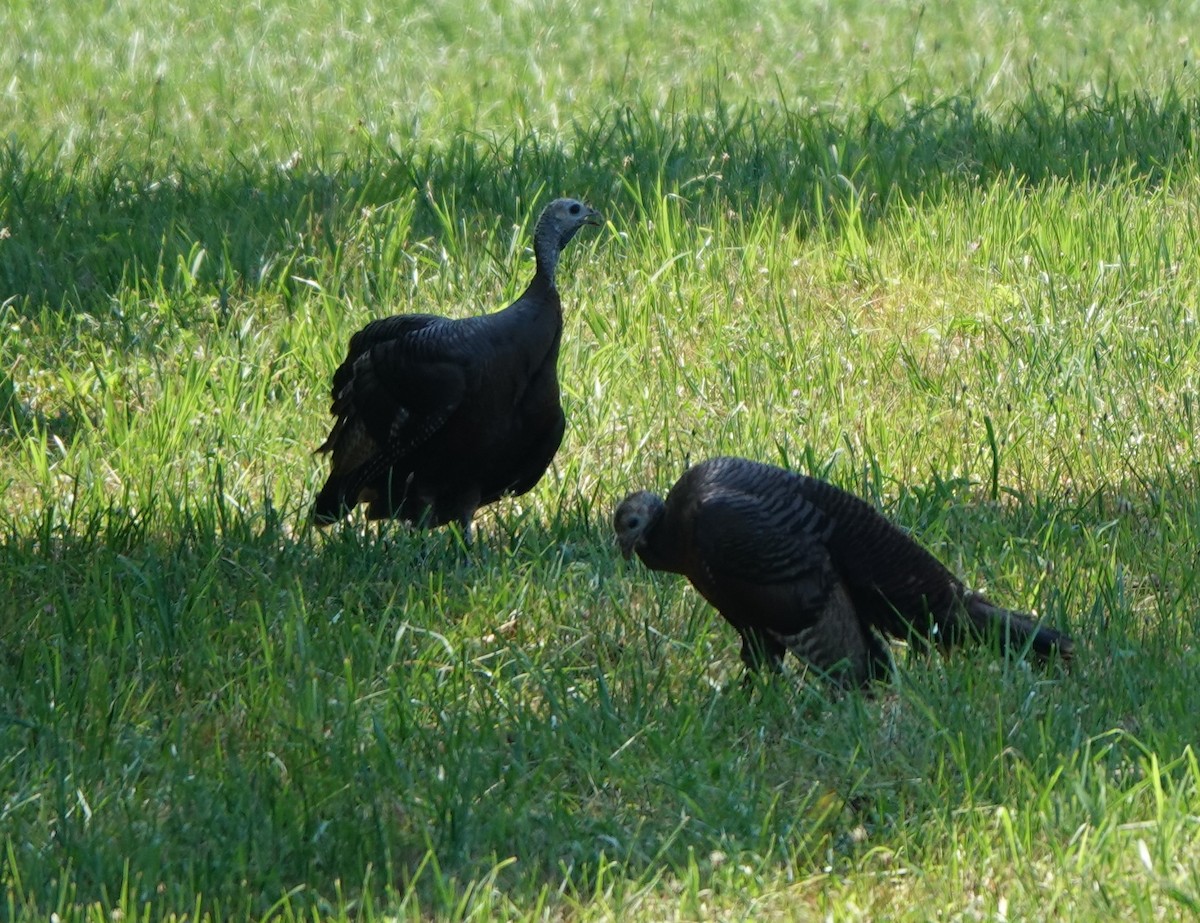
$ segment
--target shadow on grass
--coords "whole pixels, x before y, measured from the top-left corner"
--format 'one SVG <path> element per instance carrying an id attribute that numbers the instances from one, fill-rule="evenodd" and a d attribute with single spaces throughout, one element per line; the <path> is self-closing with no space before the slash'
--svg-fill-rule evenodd
<path id="1" fill-rule="evenodd" d="M 227 915 L 261 914 L 292 888 L 295 908 L 312 907 L 369 879 L 382 900 L 415 893 L 426 910 L 454 916 L 469 887 L 481 901 L 494 889 L 518 906 L 563 900 L 632 899 L 639 889 L 732 888 L 772 869 L 799 878 L 866 863 L 874 849 L 935 852 L 957 811 L 1042 798 L 1028 779 L 1062 779 L 1046 798 L 1050 840 L 1076 829 L 1092 778 L 1137 780 L 1144 748 L 1173 757 L 1200 732 L 1187 695 L 1199 680 L 1196 661 L 1179 650 L 1187 627 L 1141 620 L 1139 591 L 1123 595 L 1120 562 L 1134 575 L 1161 504 L 1194 509 L 1190 485 L 1168 481 L 1076 502 L 1030 496 L 980 504 L 963 485 L 945 481 L 903 493 L 888 512 L 920 534 L 954 547 L 975 535 L 967 561 L 1021 551 L 1058 556 L 1050 618 L 1077 634 L 1081 650 L 1072 674 L 999 661 L 983 650 L 906 663 L 900 684 L 877 697 L 832 697 L 791 677 L 748 694 L 713 687 L 713 664 L 737 666 L 736 641 L 722 621 L 684 592 L 681 581 L 617 562 L 603 519 L 588 512 L 553 523 L 490 521 L 469 553 L 448 534 L 344 531 L 291 538 L 276 514 L 197 509 L 168 534 L 118 513 L 61 528 L 51 516 L 29 534 L 8 535 L 11 619 L 0 633 L 0 687 L 12 691 L 0 717 L 8 849 L 26 891 L 44 910 L 61 896 L 61 869 L 72 869 L 70 903 L 113 898 L 127 881 L 136 904 L 189 909 L 200 891 Z M 1091 748 L 1116 728 L 1145 742 Z M 1164 541 L 1191 543 L 1187 516 Z M 1194 573 L 1176 601 L 1194 600 Z"/>
<path id="2" fill-rule="evenodd" d="M 98 170 L 84 164 L 59 164 L 51 149 L 34 152 L 9 147 L 0 157 L 0 298 L 16 298 L 23 314 L 49 308 L 102 312 L 122 285 L 148 296 L 197 288 L 222 299 L 231 292 L 306 291 L 319 266 L 336 268 L 354 257 L 351 228 L 367 210 L 403 201 L 413 206 L 399 227 L 384 229 L 360 275 L 369 289 L 381 276 L 399 271 L 394 255 L 423 240 L 454 252 L 455 221 L 522 222 L 537 200 L 564 193 L 587 196 L 620 227 L 641 220 L 664 194 L 682 196 L 696 220 L 731 210 L 744 216 L 770 207 L 803 232 L 847 220 L 870 226 L 898 203 L 937 199 L 951 190 L 985 188 L 1001 177 L 1021 185 L 1121 179 L 1156 185 L 1194 155 L 1200 101 L 1170 93 L 1153 99 L 1112 89 L 1084 98 L 1052 89 L 1035 91 L 1002 113 L 988 113 L 970 97 L 906 106 L 887 98 L 869 111 L 797 113 L 777 101 L 728 108 L 715 93 L 696 111 L 621 107 L 579 118 L 559 139 L 533 134 L 494 138 L 459 135 L 441 143 L 388 150 L 363 137 L 347 152 L 312 155 L 290 164 L 246 164 L 233 155 L 215 163 L 121 164 Z"/>

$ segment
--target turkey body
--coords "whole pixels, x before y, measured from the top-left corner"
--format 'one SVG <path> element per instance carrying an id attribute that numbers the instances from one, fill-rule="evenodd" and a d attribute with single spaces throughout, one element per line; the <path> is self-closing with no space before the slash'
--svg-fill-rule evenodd
<path id="1" fill-rule="evenodd" d="M 629 495 L 615 511 L 614 524 L 621 549 L 628 558 L 634 551 L 649 568 L 683 574 L 742 636 L 742 658 L 749 670 L 778 669 L 788 649 L 841 685 L 863 685 L 887 675 L 890 663 L 885 638 L 924 638 L 946 649 L 968 638 L 997 637 L 1004 648 L 1029 646 L 1039 656 L 1057 653 L 1068 660 L 1074 649 L 1070 637 L 1038 624 L 1032 616 L 1001 608 L 968 589 L 929 552 L 863 500 L 828 483 L 765 464 L 729 457 L 708 460 L 686 470 L 664 499 L 646 491 Z"/>
<path id="2" fill-rule="evenodd" d="M 529 491 L 547 470 L 566 430 L 556 368 L 563 327 L 561 300 L 554 280 L 559 254 L 581 226 L 601 222 L 595 210 L 573 199 L 558 199 L 547 207 L 535 227 L 534 246 L 537 265 L 534 277 L 519 299 L 500 312 L 457 320 L 426 314 L 401 315 L 371 322 L 351 338 L 347 355 L 333 376 L 331 413 L 336 417 L 331 433 L 317 451 L 332 453 L 331 473 L 311 509 L 314 522 L 324 525 L 337 521 L 359 503 L 366 503 L 369 519 L 396 518 L 429 528 L 458 521 L 468 534 L 476 509 L 508 495 Z"/>

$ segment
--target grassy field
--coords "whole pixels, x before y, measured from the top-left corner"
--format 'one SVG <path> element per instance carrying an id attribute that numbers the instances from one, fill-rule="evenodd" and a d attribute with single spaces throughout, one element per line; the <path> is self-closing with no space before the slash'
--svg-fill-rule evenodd
<path id="1" fill-rule="evenodd" d="M 1189 4 L 793 3 L 620 3 L 247 1 L 226 14 L 198 1 L 10 2 L 0 12 L 0 527 L 0 919 L 228 919 L 1192 919 L 1200 910 L 1200 657 L 1197 653 L 1200 369 L 1200 110 L 1194 56 L 1200 10 Z M 741 693 L 736 635 L 681 581 L 619 560 L 607 520 L 627 490 L 670 485 L 689 461 L 727 451 L 822 475 L 876 502 L 973 585 L 1075 634 L 1079 653 L 1070 673 L 970 650 L 945 660 L 897 652 L 898 682 L 874 696 L 833 696 L 796 673 Z M 585 197 L 609 222 L 572 243 L 559 274 L 567 316 L 561 367 L 569 430 L 553 469 L 533 492 L 482 514 L 476 543 L 359 522 L 317 533 L 304 520 L 326 463 L 310 453 L 327 432 L 327 383 L 351 333 L 372 317 L 412 310 L 467 315 L 506 304 L 532 274 L 527 231 L 540 206 L 559 193 Z"/>

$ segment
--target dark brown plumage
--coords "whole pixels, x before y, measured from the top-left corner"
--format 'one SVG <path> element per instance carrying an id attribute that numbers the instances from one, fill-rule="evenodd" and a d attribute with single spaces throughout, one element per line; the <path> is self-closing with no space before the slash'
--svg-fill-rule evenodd
<path id="1" fill-rule="evenodd" d="M 600 225 L 598 212 L 574 199 L 556 199 L 543 212 L 534 230 L 535 275 L 522 295 L 505 309 L 491 314 L 457 319 L 421 314 L 395 316 L 370 323 L 351 338 L 347 357 L 333 374 L 331 413 L 337 418 L 328 437 L 317 451 L 332 453 L 332 471 L 312 507 L 312 520 L 323 526 L 339 520 L 358 503 L 367 503 L 369 519 L 395 518 L 430 527 L 458 521 L 468 535 L 475 510 L 508 494 L 522 494 L 534 486 L 548 467 L 561 442 L 565 426 L 556 371 L 563 317 L 555 277 L 560 252 L 583 225 Z"/>
<path id="2" fill-rule="evenodd" d="M 627 558 L 634 552 L 652 569 L 683 574 L 742 636 L 742 660 L 750 670 L 778 668 L 787 649 L 842 685 L 862 685 L 888 674 L 889 658 L 883 637 L 925 638 L 945 649 L 969 638 L 997 637 L 1005 649 L 1028 646 L 1041 657 L 1056 651 L 1066 661 L 1073 653 L 1073 640 L 1056 630 L 1038 625 L 1033 616 L 1000 608 L 964 586 L 935 557 L 866 502 L 826 482 L 753 461 L 728 457 L 708 460 L 686 470 L 664 499 L 645 491 L 632 494 L 617 507 L 613 522 L 622 552 Z"/>

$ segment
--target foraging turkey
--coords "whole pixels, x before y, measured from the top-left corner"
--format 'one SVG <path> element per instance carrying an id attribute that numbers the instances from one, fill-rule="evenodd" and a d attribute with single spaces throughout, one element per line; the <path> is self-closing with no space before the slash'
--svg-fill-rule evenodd
<path id="1" fill-rule="evenodd" d="M 966 587 L 929 552 L 863 500 L 824 481 L 742 458 L 722 457 L 699 463 L 684 472 L 665 499 L 646 490 L 629 495 L 615 510 L 614 526 L 622 553 L 627 559 L 635 552 L 650 569 L 683 574 L 739 633 L 742 639 L 741 658 L 750 672 L 764 667 L 777 672 L 788 649 L 840 685 L 865 685 L 888 674 L 889 658 L 883 636 L 903 639 L 923 637 L 946 649 L 966 638 L 997 637 L 1006 650 L 1029 645 L 1036 655 L 1070 659 L 1074 644 L 1067 635 L 1037 624 L 1033 616 L 1000 608 Z"/>
<path id="2" fill-rule="evenodd" d="M 556 369 L 563 324 L 555 273 L 561 252 L 583 225 L 600 225 L 600 214 L 582 202 L 563 197 L 551 202 L 540 216 L 533 234 L 536 271 L 524 293 L 509 306 L 492 314 L 455 319 L 425 314 L 401 315 L 374 321 L 352 336 L 346 358 L 333 374 L 331 413 L 337 418 L 329 435 L 317 451 L 332 453 L 331 474 L 312 505 L 312 519 L 321 526 L 338 521 L 359 503 L 366 503 L 368 519 L 397 518 L 430 528 L 458 521 L 468 538 L 475 511 L 507 494 L 524 494 L 537 483 L 556 454 L 565 428 Z"/>

